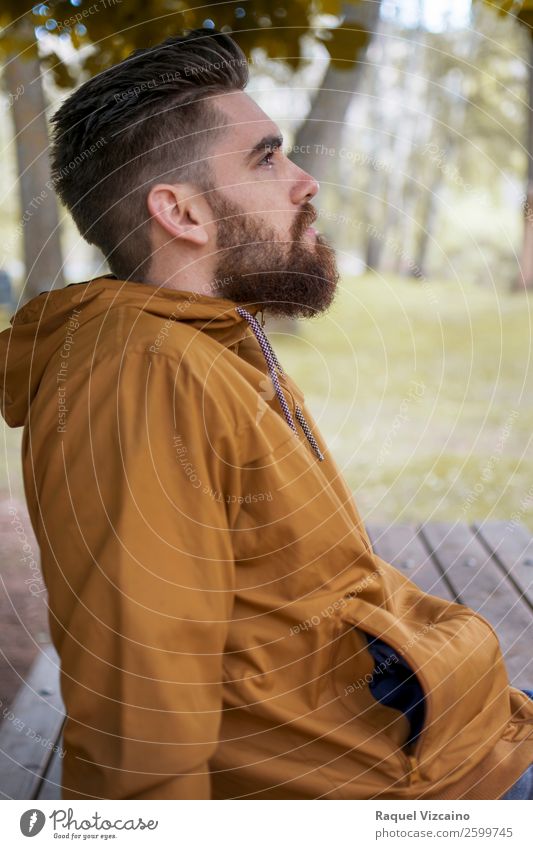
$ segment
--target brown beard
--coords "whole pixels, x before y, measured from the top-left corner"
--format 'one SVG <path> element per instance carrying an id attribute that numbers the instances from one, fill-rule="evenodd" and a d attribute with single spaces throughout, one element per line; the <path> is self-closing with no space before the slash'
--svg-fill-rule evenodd
<path id="1" fill-rule="evenodd" d="M 229 200 L 219 190 L 213 189 L 208 194 L 208 199 L 216 219 L 217 227 L 217 246 L 221 253 L 212 288 L 213 295 L 246 305 L 259 304 L 264 311 L 276 316 L 297 317 L 310 317 L 325 311 L 333 303 L 339 277 L 334 251 L 323 236 L 318 233 L 314 242 L 304 233 L 316 216 L 316 210 L 307 203 L 296 218 L 287 241 L 281 241 L 274 230 L 256 219 L 254 214 L 248 213 L 239 205 Z"/>

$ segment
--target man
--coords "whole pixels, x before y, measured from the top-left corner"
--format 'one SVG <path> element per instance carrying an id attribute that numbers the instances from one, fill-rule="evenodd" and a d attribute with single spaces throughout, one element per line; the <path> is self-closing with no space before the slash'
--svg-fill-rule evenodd
<path id="1" fill-rule="evenodd" d="M 18 312 L 1 338 L 4 374 L 3 413 L 10 426 L 23 426 L 24 485 L 49 593 L 51 633 L 61 660 L 62 691 L 68 715 L 64 733 L 63 798 L 184 799 L 206 798 L 497 799 L 507 792 L 533 760 L 533 701 L 509 684 L 498 641 L 488 622 L 468 608 L 426 594 L 374 553 L 350 492 L 296 386 L 282 368 L 257 318 L 262 314 L 311 317 L 333 303 L 338 277 L 333 250 L 313 228 L 317 182 L 284 155 L 278 126 L 244 93 L 248 74 L 243 53 L 228 35 L 197 29 L 132 56 L 87 83 L 67 99 L 54 117 L 53 182 L 83 236 L 104 250 L 114 275 L 40 294 Z"/>

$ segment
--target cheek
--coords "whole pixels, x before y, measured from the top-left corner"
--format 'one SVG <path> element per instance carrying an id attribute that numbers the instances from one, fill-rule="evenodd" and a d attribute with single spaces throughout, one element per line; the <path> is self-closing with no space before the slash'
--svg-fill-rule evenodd
<path id="1" fill-rule="evenodd" d="M 250 224 L 254 223 L 270 230 L 276 240 L 287 241 L 290 237 L 295 220 L 294 204 L 292 204 L 289 195 L 288 183 L 282 179 L 277 179 L 267 169 L 257 171 L 257 177 L 247 174 L 224 174 L 225 186 L 219 184 L 218 188 L 222 191 L 226 200 L 247 215 L 247 219 Z"/>
<path id="2" fill-rule="evenodd" d="M 249 211 L 264 215 L 273 224 L 284 228 L 291 225 L 294 215 L 294 204 L 290 201 L 288 183 L 281 179 L 277 179 L 274 173 L 266 168 L 256 171 L 257 176 L 243 178 L 242 184 L 235 187 L 235 200 Z"/>

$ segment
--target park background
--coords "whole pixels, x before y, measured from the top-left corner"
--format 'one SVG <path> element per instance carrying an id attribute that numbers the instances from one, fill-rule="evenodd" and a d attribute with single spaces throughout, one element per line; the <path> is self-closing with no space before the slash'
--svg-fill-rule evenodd
<path id="1" fill-rule="evenodd" d="M 132 52 L 188 28 L 204 25 L 232 33 L 249 58 L 249 93 L 283 130 L 287 154 L 319 180 L 321 188 L 313 203 L 318 212 L 317 226 L 334 244 L 342 274 L 338 298 L 328 314 L 307 321 L 267 322 L 266 329 L 283 366 L 298 384 L 351 488 L 364 521 L 388 523 L 499 518 L 533 527 L 533 377 L 531 363 L 533 273 L 532 46 L 533 2 L 446 0 L 368 0 L 352 3 L 263 0 L 206 4 L 153 0 L 147 2 L 63 0 L 31 7 L 22 15 L 20 4 L 7 1 L 0 12 L 1 79 L 0 330 L 16 309 L 39 292 L 108 273 L 103 256 L 83 242 L 48 185 L 48 129 L 50 116 L 77 85 Z M 0 700 L 8 704 L 39 644 L 48 640 L 45 600 L 28 592 L 30 573 L 19 556 L 21 532 L 36 547 L 25 506 L 20 463 L 21 431 L 2 424 L 0 498 L 2 647 L 0 657 Z"/>

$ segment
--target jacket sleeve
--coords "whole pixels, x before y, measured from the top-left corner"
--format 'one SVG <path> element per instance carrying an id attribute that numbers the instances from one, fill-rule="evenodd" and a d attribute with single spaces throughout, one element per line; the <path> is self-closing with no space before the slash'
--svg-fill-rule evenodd
<path id="1" fill-rule="evenodd" d="M 41 481 L 45 520 L 56 566 L 47 573 L 53 634 L 62 664 L 62 692 L 68 716 L 64 734 L 63 798 L 164 799 L 210 799 L 209 760 L 217 746 L 221 717 L 223 652 L 233 605 L 235 574 L 225 495 L 239 486 L 238 460 L 232 453 L 236 441 L 220 411 L 206 396 L 201 383 L 170 358 L 127 352 L 117 369 L 100 361 L 77 387 L 72 377 L 69 414 L 62 442 L 64 481 Z"/>

